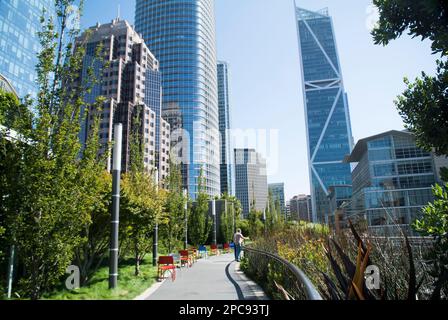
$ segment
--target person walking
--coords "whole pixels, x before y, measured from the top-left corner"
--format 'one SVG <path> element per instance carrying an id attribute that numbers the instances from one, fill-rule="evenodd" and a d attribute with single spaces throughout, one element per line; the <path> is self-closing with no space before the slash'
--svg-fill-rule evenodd
<path id="1" fill-rule="evenodd" d="M 242 233 L 241 229 L 237 229 L 237 231 L 234 235 L 233 242 L 234 240 L 235 251 L 234 249 L 235 256 L 235 260 L 238 262 L 240 262 L 240 257 L 242 245 L 244 241 L 249 239 L 248 237 L 244 237 Z"/>

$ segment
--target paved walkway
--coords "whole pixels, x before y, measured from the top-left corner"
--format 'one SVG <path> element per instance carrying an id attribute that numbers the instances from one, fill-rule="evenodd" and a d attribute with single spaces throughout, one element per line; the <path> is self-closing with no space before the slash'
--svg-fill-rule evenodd
<path id="1" fill-rule="evenodd" d="M 151 294 L 144 299 L 149 300 L 267 300 L 267 297 L 259 286 L 245 276 L 243 272 L 239 270 L 239 264 L 234 261 L 233 254 L 226 254 L 224 255 L 210 257 L 207 259 L 201 259 L 190 268 L 177 269 L 177 274 L 176 279 L 173 283 L 170 279 L 165 281 Z"/>

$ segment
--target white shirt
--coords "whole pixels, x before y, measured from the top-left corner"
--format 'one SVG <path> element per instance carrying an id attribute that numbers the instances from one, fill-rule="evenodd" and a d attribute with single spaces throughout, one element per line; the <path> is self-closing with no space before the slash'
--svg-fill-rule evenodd
<path id="1" fill-rule="evenodd" d="M 237 244 L 241 245 L 243 242 L 244 238 L 242 234 L 237 232 L 236 234 L 235 232 L 234 239 L 234 243 Z"/>

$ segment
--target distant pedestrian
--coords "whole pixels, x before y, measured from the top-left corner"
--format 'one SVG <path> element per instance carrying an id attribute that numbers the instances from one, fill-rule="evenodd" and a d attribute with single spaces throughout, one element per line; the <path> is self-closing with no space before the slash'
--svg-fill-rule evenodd
<path id="1" fill-rule="evenodd" d="M 244 241 L 249 239 L 248 237 L 244 237 L 242 233 L 241 229 L 237 229 L 237 231 L 234 235 L 233 242 L 234 240 L 235 251 L 234 249 L 235 256 L 235 260 L 238 262 L 240 262 L 240 257 L 242 245 Z"/>

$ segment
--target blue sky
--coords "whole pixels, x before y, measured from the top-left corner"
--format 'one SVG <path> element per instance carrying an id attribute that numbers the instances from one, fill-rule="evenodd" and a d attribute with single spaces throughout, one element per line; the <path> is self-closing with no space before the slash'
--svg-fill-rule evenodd
<path id="1" fill-rule="evenodd" d="M 278 130 L 279 140 L 279 156 L 278 171 L 268 177 L 269 182 L 285 182 L 286 199 L 300 193 L 309 193 L 306 135 L 302 96 L 296 27 L 292 0 L 216 0 L 217 49 L 218 59 L 227 61 L 231 67 L 231 95 L 233 128 Z M 403 130 L 403 125 L 393 103 L 397 95 L 404 90 L 403 77 L 415 78 L 422 71 L 434 74 L 436 57 L 432 56 L 429 43 L 405 36 L 386 47 L 374 45 L 367 26 L 372 19 L 371 0 L 296 0 L 298 6 L 315 11 L 327 6 L 333 19 L 344 81 L 349 100 L 353 133 L 355 142 L 364 137 L 393 129 Z M 119 4 L 121 18 L 133 23 L 135 0 L 87 0 L 82 24 L 84 28 L 97 22 L 106 23 L 116 17 Z"/>

